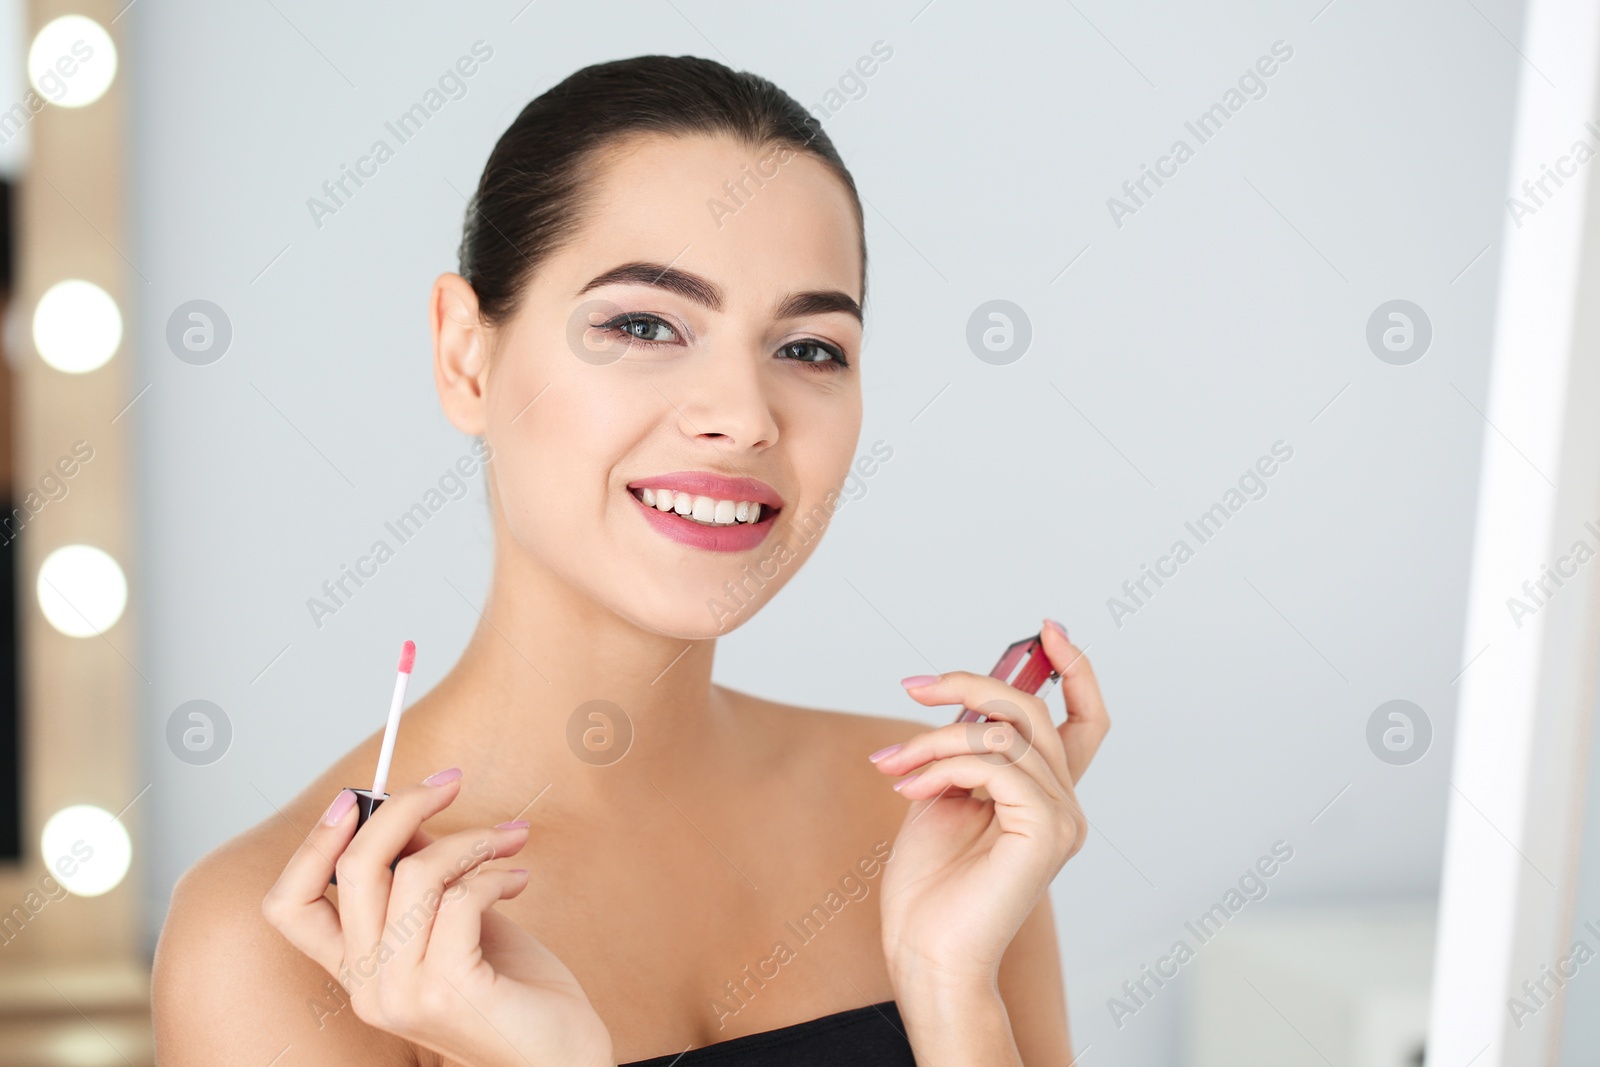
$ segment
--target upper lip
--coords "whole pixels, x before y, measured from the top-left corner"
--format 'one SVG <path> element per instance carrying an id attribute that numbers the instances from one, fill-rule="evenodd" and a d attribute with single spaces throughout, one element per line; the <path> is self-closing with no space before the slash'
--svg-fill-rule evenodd
<path id="1" fill-rule="evenodd" d="M 662 488 L 720 500 L 745 501 L 758 503 L 773 508 L 783 508 L 784 500 L 772 487 L 756 479 L 741 477 L 729 477 L 702 471 L 682 471 L 641 478 L 629 483 L 629 489 Z"/>

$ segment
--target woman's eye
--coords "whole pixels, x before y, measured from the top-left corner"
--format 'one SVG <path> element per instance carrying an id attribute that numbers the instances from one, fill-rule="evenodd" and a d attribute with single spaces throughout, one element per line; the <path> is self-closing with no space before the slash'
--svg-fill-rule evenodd
<path id="1" fill-rule="evenodd" d="M 674 328 L 657 316 L 639 313 L 630 313 L 616 318 L 605 324 L 603 329 L 621 334 L 627 342 L 650 346 L 678 343 L 680 339 Z M 779 350 L 780 357 L 787 360 L 817 366 L 821 369 L 838 369 L 850 366 L 842 351 L 833 345 L 814 340 L 802 340 L 784 345 Z"/>
<path id="2" fill-rule="evenodd" d="M 637 315 L 627 315 L 606 324 L 606 328 L 618 330 L 631 340 L 635 340 L 650 344 L 672 343 L 678 339 L 674 330 L 662 320 L 653 316 Z"/>
<path id="3" fill-rule="evenodd" d="M 784 358 L 808 364 L 833 364 L 839 367 L 845 367 L 849 365 L 842 351 L 833 346 L 816 341 L 807 340 L 791 343 L 783 346 L 780 351 Z"/>

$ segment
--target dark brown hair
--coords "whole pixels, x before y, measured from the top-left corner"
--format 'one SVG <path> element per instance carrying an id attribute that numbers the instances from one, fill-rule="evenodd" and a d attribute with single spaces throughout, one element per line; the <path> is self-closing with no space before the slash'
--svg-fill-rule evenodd
<path id="1" fill-rule="evenodd" d="M 523 289 L 539 265 L 577 232 L 590 191 L 591 164 L 631 135 L 649 133 L 675 135 L 730 135 L 760 150 L 780 145 L 811 154 L 836 174 L 849 193 L 857 219 L 862 265 L 862 303 L 865 307 L 866 254 L 862 208 L 853 179 L 820 123 L 792 97 L 765 78 L 699 57 L 650 55 L 583 67 L 530 102 L 496 143 L 468 207 L 459 252 L 460 272 L 477 293 L 481 317 L 497 325 L 514 313 Z"/>

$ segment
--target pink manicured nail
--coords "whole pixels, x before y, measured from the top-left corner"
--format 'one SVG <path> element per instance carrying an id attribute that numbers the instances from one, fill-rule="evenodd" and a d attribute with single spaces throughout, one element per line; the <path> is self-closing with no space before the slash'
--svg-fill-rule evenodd
<path id="1" fill-rule="evenodd" d="M 905 747 L 903 743 L 898 743 L 879 750 L 869 755 L 869 761 L 875 763 L 884 758 L 900 750 Z"/>
<path id="2" fill-rule="evenodd" d="M 529 873 L 528 869 L 516 868 L 514 869 L 509 869 L 508 872 L 515 875 L 524 875 Z"/>
<path id="3" fill-rule="evenodd" d="M 1052 619 L 1045 619 L 1047 625 L 1055 629 L 1063 639 L 1070 640 L 1066 628 L 1060 623 Z"/>
<path id="4" fill-rule="evenodd" d="M 904 678 L 901 681 L 902 686 L 906 688 L 917 688 L 933 684 L 940 681 L 940 677 L 936 675 L 915 675 Z"/>
<path id="5" fill-rule="evenodd" d="M 323 821 L 325 825 L 334 826 L 354 807 L 357 799 L 355 794 L 349 789 L 342 789 L 325 813 Z"/>
<path id="6" fill-rule="evenodd" d="M 914 775 L 901 780 L 893 786 L 895 791 L 899 791 L 908 784 L 916 780 L 920 776 Z"/>
<path id="7" fill-rule="evenodd" d="M 530 825 L 529 820 L 513 820 L 497 824 L 495 828 L 508 830 L 526 828 Z"/>
<path id="8" fill-rule="evenodd" d="M 435 773 L 423 780 L 423 784 L 431 786 L 441 786 L 456 781 L 462 777 L 462 771 L 458 768 L 449 768 Z"/>

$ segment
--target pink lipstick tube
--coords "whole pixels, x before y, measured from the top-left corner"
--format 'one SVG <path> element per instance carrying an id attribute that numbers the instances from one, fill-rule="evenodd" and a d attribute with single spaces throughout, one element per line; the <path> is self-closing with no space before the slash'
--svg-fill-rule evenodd
<path id="1" fill-rule="evenodd" d="M 1045 696 L 1060 677 L 1053 667 L 1044 650 L 1040 636 L 1036 634 L 1017 641 L 1008 646 L 989 675 L 1001 680 L 1026 693 Z M 954 722 L 974 722 L 985 721 L 982 712 L 964 707 Z"/>

